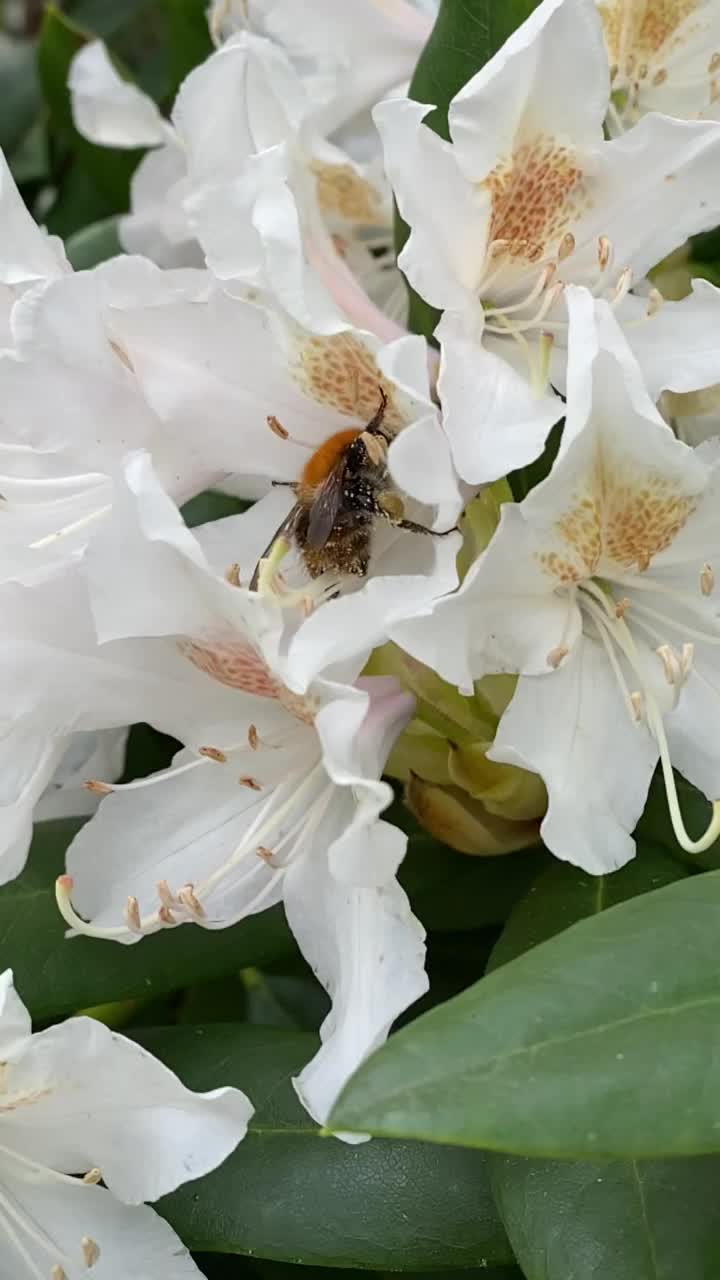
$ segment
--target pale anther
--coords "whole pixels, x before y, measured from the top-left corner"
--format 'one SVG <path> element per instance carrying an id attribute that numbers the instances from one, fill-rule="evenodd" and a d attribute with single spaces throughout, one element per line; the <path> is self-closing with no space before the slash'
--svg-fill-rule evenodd
<path id="1" fill-rule="evenodd" d="M 275 435 L 284 440 L 289 439 L 289 432 L 284 428 L 275 415 L 267 415 L 266 420 L 268 426 Z"/>
<path id="2" fill-rule="evenodd" d="M 177 920 L 172 914 L 169 908 L 163 905 L 158 909 L 157 914 L 158 918 L 163 924 L 172 926 L 177 924 Z"/>
<path id="3" fill-rule="evenodd" d="M 703 595 L 708 596 L 713 592 L 715 583 L 714 574 L 711 565 L 706 562 L 703 566 L 700 575 L 700 588 Z"/>
<path id="4" fill-rule="evenodd" d="M 243 775 L 238 778 L 239 784 L 252 790 L 257 791 L 261 791 L 262 789 L 260 784 L 253 778 L 247 775 Z"/>
<path id="5" fill-rule="evenodd" d="M 273 851 L 263 846 L 259 846 L 256 850 L 257 856 L 269 866 L 274 866 L 273 859 Z"/>
<path id="6" fill-rule="evenodd" d="M 668 643 L 657 647 L 656 652 L 662 663 L 665 676 L 669 684 L 675 686 L 681 682 L 682 674 L 680 660 L 674 649 Z"/>
<path id="7" fill-rule="evenodd" d="M 626 597 L 624 597 L 618 601 L 615 606 L 615 615 L 618 619 L 622 619 L 630 605 L 630 600 Z"/>
<path id="8" fill-rule="evenodd" d="M 668 74 L 666 68 L 660 68 L 655 74 L 652 79 L 652 84 L 655 86 L 659 86 L 666 81 Z"/>
<path id="9" fill-rule="evenodd" d="M 561 240 L 558 252 L 558 259 L 561 261 L 567 258 L 575 250 L 575 238 L 572 233 L 566 232 Z"/>
<path id="10" fill-rule="evenodd" d="M 168 908 L 176 907 L 176 898 L 170 889 L 167 880 L 161 880 L 157 882 L 156 889 L 159 900 L 162 905 Z"/>
<path id="11" fill-rule="evenodd" d="M 655 288 L 651 288 L 648 297 L 647 316 L 650 317 L 656 313 L 664 303 L 664 298 L 661 292 Z"/>
<path id="12" fill-rule="evenodd" d="M 134 932 L 142 932 L 142 926 L 138 900 L 133 896 L 128 896 L 123 913 L 125 922 L 130 930 Z"/>
<path id="13" fill-rule="evenodd" d="M 258 749 L 258 733 L 255 725 L 251 724 L 248 729 L 248 743 L 251 749 L 254 751 Z"/>
<path id="14" fill-rule="evenodd" d="M 557 646 L 550 651 L 547 656 L 547 664 L 556 670 L 562 661 L 567 655 L 569 651 L 567 647 L 563 646 Z"/>
<path id="15" fill-rule="evenodd" d="M 630 701 L 634 717 L 635 720 L 639 722 L 642 718 L 643 712 L 643 702 L 641 693 L 639 691 L 635 691 L 630 694 Z"/>
<path id="16" fill-rule="evenodd" d="M 682 647 L 680 661 L 681 672 L 684 679 L 686 679 L 692 667 L 694 656 L 694 644 L 690 642 L 685 642 Z"/>
<path id="17" fill-rule="evenodd" d="M 98 1245 L 90 1236 L 83 1236 L 81 1240 L 81 1249 L 85 1265 L 89 1268 L 93 1266 L 97 1261 L 100 1255 L 100 1250 Z"/>
<path id="18" fill-rule="evenodd" d="M 67 1280 L 67 1274 L 62 1266 L 56 1263 L 51 1269 L 50 1275 L 52 1280 Z"/>
<path id="19" fill-rule="evenodd" d="M 611 254 L 611 244 L 609 240 L 606 236 L 602 235 L 598 238 L 598 263 L 602 272 L 607 268 Z"/>
<path id="20" fill-rule="evenodd" d="M 637 76 L 638 74 L 638 79 L 644 79 L 647 77 L 649 68 L 647 64 L 642 64 L 638 69 Z"/>
<path id="21" fill-rule="evenodd" d="M 219 763 L 227 763 L 227 755 L 221 749 L 209 746 L 203 746 L 198 749 L 198 754 Z"/>
<path id="22" fill-rule="evenodd" d="M 708 67 L 709 74 L 714 74 L 720 67 L 720 52 L 715 51 L 711 58 Z"/>
<path id="23" fill-rule="evenodd" d="M 240 571 L 240 565 L 237 563 L 232 563 L 225 571 L 224 576 L 225 580 L 232 586 L 237 587 L 241 586 Z"/>
<path id="24" fill-rule="evenodd" d="M 108 795 L 114 790 L 113 786 L 102 781 L 90 779 L 83 782 L 82 787 L 94 794 L 103 795 Z"/>
<path id="25" fill-rule="evenodd" d="M 87 1185 L 97 1185 L 102 1179 L 102 1174 L 100 1169 L 96 1167 L 93 1167 L 84 1174 L 82 1180 Z"/>
<path id="26" fill-rule="evenodd" d="M 182 905 L 193 915 L 200 919 L 205 917 L 206 913 L 204 908 L 195 894 L 192 884 L 187 884 L 179 889 L 177 896 Z"/>

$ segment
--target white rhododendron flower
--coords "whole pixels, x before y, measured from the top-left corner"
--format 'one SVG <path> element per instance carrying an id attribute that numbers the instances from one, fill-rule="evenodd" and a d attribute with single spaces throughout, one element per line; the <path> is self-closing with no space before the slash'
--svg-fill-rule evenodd
<path id="1" fill-rule="evenodd" d="M 598 0 L 610 67 L 611 96 L 606 124 L 612 136 L 621 133 L 648 112 L 655 111 L 682 118 L 717 117 L 720 94 L 720 10 L 713 0 Z"/>
<path id="2" fill-rule="evenodd" d="M 58 237 L 48 235 L 37 225 L 24 205 L 4 155 L 0 149 L 0 222 L 3 232 L 0 242 L 0 350 L 12 342 L 10 330 L 10 316 L 14 303 L 26 289 L 36 284 L 60 277 L 70 271 L 62 242 Z"/>
<path id="3" fill-rule="evenodd" d="M 196 236 L 216 277 L 273 292 L 294 318 L 324 332 L 342 327 L 343 319 L 362 324 L 388 338 L 400 331 L 370 298 L 352 269 L 357 270 L 399 316 L 404 309 L 404 297 L 396 271 L 384 268 L 392 247 L 391 202 L 380 167 L 359 163 L 325 139 L 316 116 L 312 82 L 307 85 L 279 46 L 264 38 L 241 31 L 187 77 L 175 102 L 172 125 L 162 120 L 153 102 L 119 77 L 100 42 L 89 43 L 73 59 L 70 83 L 76 127 L 92 141 L 109 146 L 155 145 L 133 178 L 133 213 L 121 222 L 120 234 L 127 250 L 147 253 L 165 267 L 202 260 L 192 242 Z"/>
<path id="4" fill-rule="evenodd" d="M 87 1017 L 74 1018 L 33 1035 L 28 1013 L 14 989 L 10 970 L 0 976 L 0 1229 L 2 1233 L 2 1274 L 13 1280 L 79 1280 L 91 1273 L 101 1280 L 148 1280 L 161 1275 L 169 1280 L 188 1280 L 201 1274 L 171 1227 L 141 1202 L 155 1200 L 218 1166 L 244 1137 L 253 1108 L 240 1090 L 222 1087 L 201 1095 L 185 1088 L 175 1074 L 137 1044 Z"/>
<path id="5" fill-rule="evenodd" d="M 85 934 L 131 943 L 148 933 L 188 922 L 219 929 L 281 901 L 301 948 L 335 1002 L 322 1031 L 324 1045 L 297 1082 L 299 1095 L 314 1117 L 324 1121 L 339 1089 L 364 1056 L 384 1038 L 394 1018 L 425 990 L 423 932 L 394 876 L 406 846 L 406 835 L 379 817 L 392 798 L 392 789 L 379 779 L 389 748 L 412 714 L 413 701 L 393 679 L 356 680 L 358 662 L 346 665 L 345 680 L 318 680 L 301 696 L 285 686 L 280 627 L 293 625 L 291 616 L 229 580 L 222 571 L 259 533 L 257 511 L 208 526 L 208 559 L 153 476 L 146 457 L 136 454 L 127 465 L 128 488 L 86 556 L 91 598 L 100 641 L 99 659 L 108 647 L 108 679 L 112 679 L 112 642 L 127 641 L 139 667 L 167 660 L 169 673 L 181 660 L 188 668 L 188 703 L 181 708 L 182 688 L 174 677 L 157 687 L 147 718 L 190 744 L 167 771 L 121 787 L 95 787 L 111 793 L 68 850 L 68 876 L 59 880 L 59 902 L 68 922 Z M 207 708 L 197 716 L 197 679 L 208 688 Z M 178 716 L 186 718 L 190 729 L 179 736 Z"/>
<path id="6" fill-rule="evenodd" d="M 689 123 L 651 114 L 619 139 L 603 141 L 603 124 L 609 101 L 608 70 L 599 15 L 592 0 L 546 0 L 450 102 L 448 143 L 422 123 L 431 107 L 405 99 L 388 100 L 374 114 L 384 140 L 386 165 L 400 209 L 412 232 L 399 260 L 411 283 L 428 302 L 447 311 L 437 333 L 444 345 L 443 408 L 459 474 L 472 483 L 495 479 L 539 454 L 550 424 L 562 415 L 562 404 L 546 393 L 553 347 L 564 347 L 568 318 L 562 294 L 567 283 L 583 284 L 620 310 L 631 284 L 689 235 L 720 221 L 720 194 L 714 175 L 720 154 L 720 134 L 713 122 Z M 652 342 L 655 295 L 636 303 L 647 319 L 647 343 Z M 638 317 L 631 304 L 627 334 L 631 342 Z M 468 401 L 479 404 L 475 414 L 465 412 Z"/>
<path id="7" fill-rule="evenodd" d="M 652 772 L 660 758 L 676 835 L 688 849 L 706 847 L 717 836 L 716 823 L 696 846 L 684 833 L 672 773 L 672 763 L 712 800 L 720 796 L 720 703 L 717 698 L 720 633 L 713 564 L 720 534 L 719 451 L 695 452 L 673 437 L 644 391 L 638 369 L 605 303 L 597 303 L 603 334 L 600 339 L 588 291 L 572 289 L 568 292 L 573 319 L 566 427 L 562 449 L 550 475 L 518 505 L 505 504 L 496 536 L 468 573 L 460 590 L 438 605 L 431 620 L 408 625 L 401 634 L 409 650 L 463 688 L 490 671 L 520 672 L 517 690 L 500 724 L 489 758 L 538 771 L 548 788 L 549 808 L 541 832 L 551 852 L 598 875 L 613 870 L 633 856 L 631 833 L 642 812 Z"/>

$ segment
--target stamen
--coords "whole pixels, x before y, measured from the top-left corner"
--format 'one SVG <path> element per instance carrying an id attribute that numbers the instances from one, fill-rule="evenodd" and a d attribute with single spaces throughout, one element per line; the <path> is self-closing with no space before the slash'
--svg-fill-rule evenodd
<path id="1" fill-rule="evenodd" d="M 546 392 L 549 381 L 551 356 L 555 339 L 551 333 L 541 332 L 538 342 L 538 363 L 532 379 L 533 389 L 536 395 L 540 396 Z"/>
<path id="2" fill-rule="evenodd" d="M 251 749 L 254 751 L 258 749 L 258 733 L 255 724 L 250 724 L 248 731 L 248 743 Z"/>
<path id="3" fill-rule="evenodd" d="M 258 594 L 268 595 L 275 593 L 274 581 L 279 565 L 291 550 L 291 543 L 283 536 L 278 536 L 272 545 L 267 557 L 261 560 L 258 576 L 257 590 Z"/>
<path id="4" fill-rule="evenodd" d="M 262 790 L 261 784 L 255 779 L 250 776 L 243 775 L 238 778 L 239 784 L 252 790 L 258 792 Z"/>
<path id="5" fill-rule="evenodd" d="M 237 587 L 241 587 L 240 570 L 240 565 L 237 563 L 233 563 L 225 570 L 224 575 L 225 580 L 232 586 Z"/>
<path id="6" fill-rule="evenodd" d="M 638 691 L 632 691 L 629 697 L 635 720 L 639 722 L 643 719 L 643 701 L 641 693 Z"/>
<path id="7" fill-rule="evenodd" d="M 102 1174 L 100 1169 L 96 1167 L 93 1167 L 84 1174 L 82 1180 L 86 1185 L 97 1185 L 102 1179 Z"/>
<path id="8" fill-rule="evenodd" d="M 566 232 L 560 243 L 557 256 L 559 261 L 562 261 L 571 255 L 575 248 L 576 241 L 572 233 Z"/>
<path id="9" fill-rule="evenodd" d="M 205 909 L 195 895 L 193 885 L 187 884 L 178 890 L 178 898 L 182 904 L 195 918 L 201 919 L 206 917 Z"/>
<path id="10" fill-rule="evenodd" d="M 142 923 L 139 908 L 139 904 L 137 898 L 133 896 L 128 896 L 124 910 L 124 918 L 128 929 L 132 932 L 142 932 Z M 72 880 L 68 877 L 65 878 L 70 880 L 69 891 L 72 887 Z M 62 905 L 60 908 L 62 913 Z"/>
<path id="11" fill-rule="evenodd" d="M 553 669 L 557 669 L 562 661 L 567 655 L 569 653 L 569 649 L 565 646 L 559 645 L 551 650 L 547 656 L 547 662 Z"/>
<path id="12" fill-rule="evenodd" d="M 715 583 L 714 574 L 711 565 L 706 562 L 703 567 L 700 574 L 700 585 L 701 593 L 705 596 L 709 596 L 713 591 Z"/>
<path id="13" fill-rule="evenodd" d="M 96 1263 L 100 1255 L 100 1250 L 98 1244 L 91 1238 L 87 1236 L 83 1236 L 81 1240 L 81 1249 L 85 1265 L 90 1268 Z"/>
<path id="14" fill-rule="evenodd" d="M 611 256 L 612 248 L 611 243 L 607 236 L 602 235 L 598 237 L 598 251 L 597 255 L 598 263 L 601 272 L 605 272 L 609 264 Z"/>
<path id="15" fill-rule="evenodd" d="M 89 524 L 111 510 L 111 504 L 106 504 L 81 518 L 49 534 L 30 544 L 30 550 L 42 549 L 63 537 L 80 529 Z"/>
<path id="16" fill-rule="evenodd" d="M 274 868 L 275 866 L 273 851 L 263 846 L 259 846 L 256 851 L 256 855 L 269 866 Z"/>
<path id="17" fill-rule="evenodd" d="M 94 779 L 88 779 L 81 784 L 83 789 L 85 789 L 92 793 L 104 796 L 110 794 L 114 789 L 113 785 Z"/>
<path id="18" fill-rule="evenodd" d="M 159 899 L 162 905 L 168 908 L 174 908 L 177 904 L 177 900 L 171 891 L 166 880 L 161 880 L 157 882 L 156 889 Z"/>
<path id="19" fill-rule="evenodd" d="M 267 425 L 272 432 L 281 439 L 285 441 L 289 440 L 292 443 L 309 450 L 314 451 L 317 446 L 293 436 L 288 431 L 280 422 L 276 416 L 271 414 L 266 416 L 266 421 Z"/>
<path id="20" fill-rule="evenodd" d="M 162 905 L 157 912 L 157 919 L 163 924 L 171 927 L 178 924 L 178 920 L 172 913 L 168 907 Z"/>
<path id="21" fill-rule="evenodd" d="M 708 65 L 708 71 L 711 75 L 720 69 L 720 52 L 714 52 Z"/>
<path id="22" fill-rule="evenodd" d="M 59 1264 L 56 1264 L 52 1266 L 50 1274 L 52 1280 L 68 1280 L 67 1275 L 63 1267 Z"/>
<path id="23" fill-rule="evenodd" d="M 218 748 L 207 746 L 198 748 L 198 754 L 219 763 L 227 763 L 227 756 L 224 751 Z"/>
<path id="24" fill-rule="evenodd" d="M 649 318 L 656 314 L 665 301 L 664 297 L 660 291 L 655 288 L 651 288 L 648 297 L 648 303 L 646 312 L 646 316 Z"/>
<path id="25" fill-rule="evenodd" d="M 661 85 L 667 80 L 668 74 L 667 70 L 664 68 L 660 68 L 655 74 L 652 79 L 652 83 L 655 87 L 659 87 Z"/>
<path id="26" fill-rule="evenodd" d="M 680 660 L 674 649 L 668 643 L 657 647 L 656 652 L 662 663 L 665 677 L 668 683 L 673 686 L 679 686 L 682 682 L 682 676 Z"/>
<path id="27" fill-rule="evenodd" d="M 625 267 L 618 278 L 614 289 L 610 297 L 610 305 L 614 307 L 618 305 L 626 296 L 631 286 L 633 277 L 633 273 L 631 267 Z"/>
<path id="28" fill-rule="evenodd" d="M 622 619 L 630 605 L 630 601 L 627 597 L 623 597 L 622 599 L 616 602 L 615 609 L 615 615 L 617 619 Z"/>
<path id="29" fill-rule="evenodd" d="M 702 853 L 711 847 L 720 835 L 720 801 L 716 800 L 712 803 L 712 818 L 704 834 L 698 840 L 691 840 L 685 827 L 680 808 L 674 775 L 662 718 L 657 708 L 653 705 L 648 708 L 650 723 L 659 748 L 661 765 L 672 826 L 676 838 L 683 849 L 689 853 Z"/>

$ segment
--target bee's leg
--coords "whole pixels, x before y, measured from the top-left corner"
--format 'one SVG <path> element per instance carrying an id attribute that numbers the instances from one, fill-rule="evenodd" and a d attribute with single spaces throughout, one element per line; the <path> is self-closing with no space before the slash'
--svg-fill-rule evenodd
<path id="1" fill-rule="evenodd" d="M 408 531 L 427 534 L 438 537 L 446 536 L 451 533 L 459 531 L 458 526 L 454 526 L 447 530 L 439 531 L 406 519 L 390 521 L 396 527 Z"/>
<path id="2" fill-rule="evenodd" d="M 297 490 L 297 486 L 295 481 L 291 481 L 273 480 L 271 483 L 273 487 L 288 487 L 295 491 Z"/>

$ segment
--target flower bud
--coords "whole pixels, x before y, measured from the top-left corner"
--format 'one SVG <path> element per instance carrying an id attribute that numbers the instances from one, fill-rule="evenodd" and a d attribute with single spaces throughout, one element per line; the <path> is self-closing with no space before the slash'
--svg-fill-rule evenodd
<path id="1" fill-rule="evenodd" d="M 453 786 L 437 786 L 411 774 L 404 793 L 405 803 L 416 818 L 432 836 L 460 852 L 472 855 L 496 856 L 535 846 L 539 841 L 539 822 L 507 820 L 489 812 L 482 803 Z"/>

